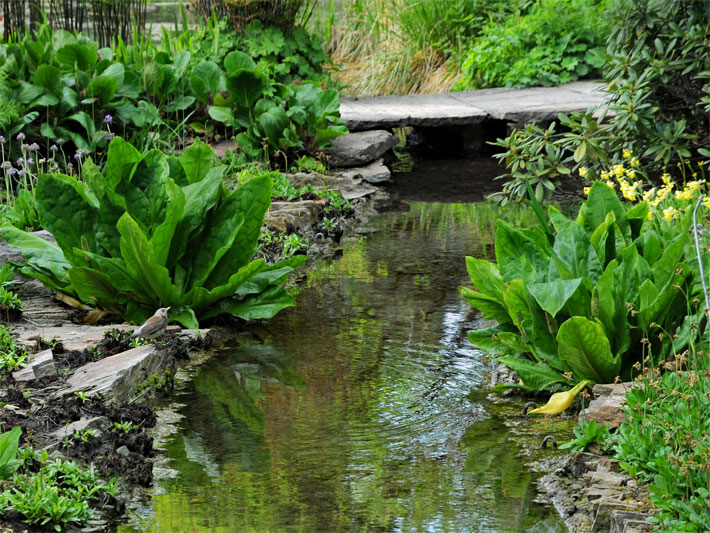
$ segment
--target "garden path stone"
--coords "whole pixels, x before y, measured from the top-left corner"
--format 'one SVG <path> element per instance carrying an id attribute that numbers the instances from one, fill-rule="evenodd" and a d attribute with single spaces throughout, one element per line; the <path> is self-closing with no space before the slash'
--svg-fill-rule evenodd
<path id="1" fill-rule="evenodd" d="M 54 379 L 58 376 L 53 357 L 52 349 L 48 349 L 35 354 L 31 354 L 26 361 L 27 365 L 22 369 L 12 373 L 14 379 L 18 382 L 28 382 L 37 379 L 49 378 Z"/>
<path id="2" fill-rule="evenodd" d="M 389 182 L 391 177 L 391 171 L 385 166 L 382 158 L 380 158 L 375 161 L 363 167 L 352 168 L 338 171 L 336 176 L 340 178 L 355 179 L 361 179 L 368 183 L 377 184 Z"/>
<path id="3" fill-rule="evenodd" d="M 558 113 L 586 112 L 589 107 L 600 105 L 607 101 L 609 95 L 599 90 L 603 82 L 595 81 L 578 81 L 556 87 L 510 88 L 500 88 L 436 94 L 400 95 L 356 99 L 352 98 L 342 98 L 340 108 L 341 116 L 351 131 L 358 131 L 409 126 L 432 127 L 473 125 L 489 119 L 495 119 L 519 123 L 540 122 L 556 120 Z"/>
<path id="4" fill-rule="evenodd" d="M 366 165 L 382 156 L 386 152 L 394 147 L 398 141 L 397 137 L 386 131 L 376 130 L 378 131 L 367 131 L 347 134 L 332 139 L 332 147 L 324 150 L 323 153 L 327 156 L 329 165 L 333 167 L 355 167 Z"/>
<path id="5" fill-rule="evenodd" d="M 67 379 L 67 388 L 60 390 L 57 394 L 58 398 L 77 392 L 84 392 L 89 398 L 100 394 L 105 403 L 113 403 L 117 405 L 122 405 L 132 400 L 140 386 L 153 375 L 161 375 L 169 368 L 170 360 L 159 345 L 151 344 L 142 346 L 90 363 L 79 368 Z"/>

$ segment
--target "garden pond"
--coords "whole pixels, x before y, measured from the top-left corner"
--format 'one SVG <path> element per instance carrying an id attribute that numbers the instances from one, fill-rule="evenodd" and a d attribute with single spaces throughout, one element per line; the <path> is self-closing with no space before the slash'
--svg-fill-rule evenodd
<path id="1" fill-rule="evenodd" d="M 532 213 L 516 206 L 503 210 L 488 202 L 452 203 L 415 201 L 410 192 L 408 202 L 372 221 L 379 231 L 345 244 L 342 257 L 314 266 L 298 289 L 297 305 L 254 329 L 254 342 L 225 343 L 179 387 L 159 416 L 176 424 L 177 431 L 155 445 L 162 449 L 151 499 L 132 510 L 132 520 L 118 531 L 365 531 L 566 531 L 553 510 L 537 502 L 536 478 L 529 464 L 556 452 L 539 449 L 544 435 L 553 434 L 560 441 L 569 440 L 575 419 L 520 417 L 524 400 L 489 396 L 490 362 L 466 341 L 466 333 L 483 322 L 458 294 L 458 286 L 469 283 L 463 256 L 492 257 L 495 222 L 501 216 L 518 225 L 532 220 Z M 481 199 L 469 183 L 469 190 L 457 199 Z"/>

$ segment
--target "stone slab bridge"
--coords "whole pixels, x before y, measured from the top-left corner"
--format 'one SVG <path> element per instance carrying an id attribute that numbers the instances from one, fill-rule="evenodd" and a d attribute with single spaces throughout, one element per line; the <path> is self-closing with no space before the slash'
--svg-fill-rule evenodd
<path id="1" fill-rule="evenodd" d="M 437 151 L 462 151 L 470 155 L 486 155 L 486 142 L 505 136 L 513 129 L 527 123 L 546 125 L 556 120 L 559 113 L 585 112 L 591 107 L 605 103 L 608 98 L 601 81 L 579 81 L 556 87 L 512 88 L 498 88 L 473 91 L 362 98 L 342 98 L 340 108 L 341 116 L 351 131 L 413 127 L 418 142 Z"/>

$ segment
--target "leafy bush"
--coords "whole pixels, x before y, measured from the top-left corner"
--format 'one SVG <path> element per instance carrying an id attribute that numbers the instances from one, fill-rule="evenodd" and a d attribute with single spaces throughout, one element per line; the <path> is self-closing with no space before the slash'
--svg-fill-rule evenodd
<path id="1" fill-rule="evenodd" d="M 622 154 L 633 153 L 637 161 L 637 171 L 654 179 L 667 172 L 678 180 L 682 177 L 669 165 L 710 156 L 710 123 L 706 120 L 710 107 L 710 75 L 707 68 L 710 52 L 707 42 L 710 26 L 706 4 L 701 0 L 679 0 L 644 2 L 622 0 L 609 10 L 610 28 L 604 73 L 611 99 L 600 116 L 595 116 L 593 108 L 586 113 L 558 116 L 565 131 L 555 131 L 554 125 L 546 130 L 529 127 L 495 143 L 507 150 L 502 156 L 510 172 L 506 177 L 512 179 L 505 187 L 504 194 L 519 199 L 524 196 L 524 188 L 519 185 L 525 179 L 544 179 L 550 191 L 557 186 L 562 167 L 566 173 L 575 168 L 583 169 L 585 180 L 599 179 L 611 165 L 623 163 Z M 608 111 L 614 112 L 613 120 L 605 121 Z"/>
<path id="2" fill-rule="evenodd" d="M 546 223 L 539 228 L 518 230 L 499 220 L 495 238 L 497 265 L 482 259 L 466 258 L 469 274 L 478 291 L 462 287 L 461 296 L 499 325 L 468 333 L 471 343 L 490 353 L 500 355 L 496 359 L 518 372 L 526 389 L 541 390 L 559 383 L 567 384 L 589 380 L 595 383 L 612 382 L 618 375 L 627 380 L 648 349 L 661 357 L 683 350 L 698 332 L 689 325 L 701 322 L 702 310 L 692 297 L 700 288 L 692 284 L 697 265 L 686 263 L 686 248 L 690 242 L 688 232 L 690 212 L 674 225 L 645 228 L 650 207 L 644 201 L 627 210 L 607 184 L 597 182 L 593 186 L 575 221 L 568 219 L 553 206 L 549 207 L 549 217 L 555 229 L 555 235 Z M 655 336 L 660 330 L 671 334 Z"/>
<path id="3" fill-rule="evenodd" d="M 105 169 L 101 171 L 88 159 L 82 169 L 83 182 L 63 174 L 39 175 L 36 198 L 42 226 L 57 239 L 57 246 L 7 224 L 0 227 L 0 231 L 7 241 L 21 250 L 28 261 L 19 269 L 23 275 L 40 279 L 45 285 L 112 312 L 125 314 L 127 321 L 141 323 L 159 307 L 172 306 L 170 317 L 190 328 L 198 327 L 198 321 L 226 313 L 245 319 L 267 318 L 293 303 L 293 298 L 281 287 L 290 272 L 305 261 L 305 256 L 296 256 L 287 261 L 269 267 L 263 260 L 250 261 L 256 249 L 264 215 L 270 203 L 271 180 L 266 176 L 253 179 L 234 191 L 228 190 L 222 182 L 224 166 L 215 166 L 213 150 L 198 141 L 178 158 L 153 150 L 143 155 L 120 137 L 110 143 Z"/>
<path id="4" fill-rule="evenodd" d="M 16 343 L 15 340 L 4 325 L 0 325 L 0 376 L 15 370 L 19 367 L 23 366 L 27 357 L 27 352 L 25 347 Z"/>
<path id="5" fill-rule="evenodd" d="M 462 76 L 453 89 L 460 90 L 494 87 L 506 87 L 547 86 L 570 82 L 582 77 L 592 77 L 600 74 L 599 70 L 603 63 L 602 48 L 605 31 L 605 18 L 602 14 L 606 6 L 606 0 L 540 0 L 532 5 L 527 13 L 509 16 L 503 23 L 492 21 L 474 41 L 462 64 Z"/>

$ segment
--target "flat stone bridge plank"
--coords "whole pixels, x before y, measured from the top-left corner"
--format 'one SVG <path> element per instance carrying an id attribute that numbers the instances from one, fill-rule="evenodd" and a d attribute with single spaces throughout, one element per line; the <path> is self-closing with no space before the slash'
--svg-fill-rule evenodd
<path id="1" fill-rule="evenodd" d="M 353 98 L 342 98 L 340 108 L 341 116 L 351 131 L 378 129 L 390 129 L 394 127 L 413 126 L 428 127 L 473 125 L 491 119 L 525 123 L 555 120 L 559 113 L 583 112 L 593 106 L 599 106 L 607 101 L 608 96 L 603 90 L 603 83 L 595 80 L 569 83 L 558 87 L 504 88 L 485 89 L 472 91 L 417 95 L 397 95 L 357 99 Z"/>

